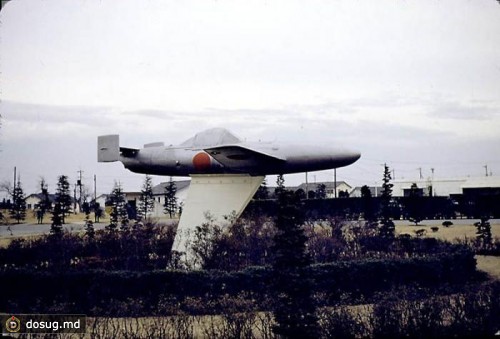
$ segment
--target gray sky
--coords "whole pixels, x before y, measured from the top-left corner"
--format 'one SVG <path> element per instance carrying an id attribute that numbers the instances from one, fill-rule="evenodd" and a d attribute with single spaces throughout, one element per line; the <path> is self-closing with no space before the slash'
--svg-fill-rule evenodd
<path id="1" fill-rule="evenodd" d="M 3 117 L 0 132 L 0 181 L 12 180 L 13 167 L 17 165 L 26 193 L 35 192 L 40 176 L 45 177 L 54 192 L 57 175 L 66 174 L 75 182 L 78 170 L 84 170 L 84 182 L 91 186 L 93 174 L 98 175 L 98 192 L 110 192 L 114 179 L 122 182 L 126 190 L 139 190 L 144 176 L 128 172 L 120 163 L 102 164 L 96 162 L 96 140 L 98 135 L 120 133 L 123 145 L 134 147 L 157 140 L 175 144 L 208 127 L 226 127 L 247 140 L 270 140 L 338 145 L 359 149 L 363 156 L 356 164 L 338 170 L 338 179 L 356 185 L 380 183 L 384 161 L 395 171 L 396 179 L 417 179 L 421 166 L 424 177 L 430 176 L 433 167 L 437 178 L 485 175 L 484 164 L 497 176 L 500 172 L 500 4 L 493 0 L 271 1 L 213 1 L 107 0 L 65 1 L 13 0 L 0 13 L 0 111 Z M 332 171 L 311 173 L 310 181 L 332 180 Z M 286 176 L 289 185 L 303 182 L 304 175 Z M 166 178 L 155 177 L 156 184 Z"/>

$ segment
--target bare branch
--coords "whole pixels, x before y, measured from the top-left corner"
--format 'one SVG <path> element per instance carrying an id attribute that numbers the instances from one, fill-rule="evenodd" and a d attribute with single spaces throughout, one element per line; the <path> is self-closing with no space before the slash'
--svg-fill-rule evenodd
<path id="1" fill-rule="evenodd" d="M 8 181 L 2 181 L 4 182 L 0 182 L 0 192 L 6 192 L 10 195 L 12 195 L 13 188 L 12 184 Z"/>

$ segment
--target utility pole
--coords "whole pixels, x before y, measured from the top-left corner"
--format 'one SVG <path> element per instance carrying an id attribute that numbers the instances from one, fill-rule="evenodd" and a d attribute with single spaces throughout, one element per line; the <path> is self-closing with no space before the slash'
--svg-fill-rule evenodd
<path id="1" fill-rule="evenodd" d="M 76 172 L 79 173 L 79 179 L 77 180 L 77 184 L 79 187 L 79 201 L 78 199 L 79 207 L 80 211 L 81 211 L 82 203 L 82 175 L 83 171 L 81 170 L 80 170 Z"/>
<path id="2" fill-rule="evenodd" d="M 97 199 L 96 180 L 96 176 L 94 173 L 94 202 L 93 206 L 94 210 L 94 219 L 96 223 L 98 220 L 98 214 L 97 209 L 98 211 L 97 203 Z M 100 209 L 100 206 L 99 207 Z"/>
<path id="3" fill-rule="evenodd" d="M 418 169 L 419 171 L 419 175 L 420 179 L 423 179 L 422 173 L 422 169 L 420 166 Z"/>
<path id="4" fill-rule="evenodd" d="M 306 201 L 309 197 L 308 194 L 309 189 L 308 191 L 308 172 L 305 172 L 306 188 Z"/>
<path id="5" fill-rule="evenodd" d="M 336 172 L 336 168 L 334 168 L 334 197 L 337 198 L 337 185 Z"/>
<path id="6" fill-rule="evenodd" d="M 15 192 L 16 186 L 16 173 L 17 169 L 18 168 L 14 167 L 14 182 L 13 187 Z"/>
<path id="7" fill-rule="evenodd" d="M 486 169 L 485 170 L 486 177 L 488 177 L 488 166 L 486 165 L 482 166 Z"/>
<path id="8" fill-rule="evenodd" d="M 74 188 L 74 201 L 73 206 L 74 204 L 73 208 L 74 214 L 77 214 L 76 209 L 77 200 L 76 197 L 76 189 L 77 185 L 75 185 Z"/>

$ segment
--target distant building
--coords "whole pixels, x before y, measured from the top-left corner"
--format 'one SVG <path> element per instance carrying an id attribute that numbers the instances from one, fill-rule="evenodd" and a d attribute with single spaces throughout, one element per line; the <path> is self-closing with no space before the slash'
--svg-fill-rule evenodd
<path id="1" fill-rule="evenodd" d="M 423 196 L 453 196 L 465 194 L 491 194 L 496 191 L 500 195 L 500 177 L 489 176 L 489 177 L 464 178 L 460 179 L 433 179 L 403 180 L 396 180 L 392 181 L 393 187 L 393 197 L 401 197 L 408 196 L 412 185 L 415 183 L 420 190 Z"/>
<path id="2" fill-rule="evenodd" d="M 352 189 L 352 187 L 344 181 L 338 181 L 335 186 L 335 182 L 325 182 L 307 183 L 303 183 L 298 186 L 293 188 L 294 191 L 303 190 L 303 192 L 313 192 L 315 193 L 320 185 L 324 185 L 326 193 L 326 198 L 335 198 L 335 196 L 340 197 L 344 194 L 348 196 Z M 309 193 L 310 197 L 315 194 Z M 335 190 L 337 194 L 335 195 Z"/>
<path id="3" fill-rule="evenodd" d="M 368 186 L 369 189 L 372 197 L 380 197 L 382 193 L 382 187 L 380 186 Z M 362 196 L 361 192 L 362 186 L 357 186 L 350 192 L 349 197 L 357 198 Z"/>
<path id="4" fill-rule="evenodd" d="M 469 178 L 462 186 L 462 192 L 464 195 L 471 196 L 497 195 L 500 195 L 500 177 L 488 176 L 489 177 Z"/>
<path id="5" fill-rule="evenodd" d="M 102 209 L 103 207 L 104 209 L 107 199 L 108 201 L 109 194 L 102 194 L 98 196 L 97 195 L 96 201 Z"/>
<path id="6" fill-rule="evenodd" d="M 166 181 L 168 182 L 163 182 L 153 187 L 153 194 L 155 201 L 154 210 L 151 216 L 158 217 L 165 217 L 166 215 L 164 212 L 165 196 L 166 188 L 170 182 Z M 191 181 L 189 180 L 182 180 L 178 181 L 174 181 L 176 185 L 176 189 L 177 204 L 178 206 L 186 200 L 188 191 Z"/>
<path id="7" fill-rule="evenodd" d="M 42 193 L 38 193 L 34 194 L 30 194 L 27 198 L 26 196 L 26 208 L 29 210 L 33 210 L 37 208 L 37 207 L 43 199 L 44 197 Z M 48 197 L 49 197 L 49 201 L 53 204 L 55 200 L 55 194 L 49 194 Z"/>
<path id="8" fill-rule="evenodd" d="M 304 192 L 304 195 L 308 190 L 310 199 L 314 199 L 316 193 L 320 185 L 324 185 L 325 187 L 326 198 L 335 198 L 335 190 L 337 191 L 337 197 L 341 197 L 343 196 L 348 197 L 352 191 L 352 187 L 344 181 L 337 181 L 336 190 L 334 182 L 325 182 L 307 183 L 303 183 L 297 186 L 285 186 L 286 189 L 291 190 L 295 192 L 300 191 Z M 267 186 L 269 199 L 273 199 L 275 198 L 274 194 L 276 187 L 274 186 Z"/>

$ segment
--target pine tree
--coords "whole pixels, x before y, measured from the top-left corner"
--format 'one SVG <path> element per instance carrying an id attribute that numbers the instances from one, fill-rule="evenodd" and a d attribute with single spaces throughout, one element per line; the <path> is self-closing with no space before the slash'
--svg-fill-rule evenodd
<path id="1" fill-rule="evenodd" d="M 391 177 L 389 167 L 384 163 L 384 172 L 382 189 L 381 204 L 381 215 L 380 220 L 379 235 L 386 238 L 394 238 L 395 234 L 395 227 L 394 223 L 391 218 L 391 210 L 392 190 L 393 184 L 390 183 Z"/>
<path id="2" fill-rule="evenodd" d="M 53 209 L 52 216 L 52 222 L 50 231 L 50 235 L 59 237 L 62 236 L 63 231 L 62 226 L 63 225 L 64 213 L 60 203 L 58 202 L 57 201 Z"/>
<path id="3" fill-rule="evenodd" d="M 122 189 L 121 184 L 115 182 L 114 187 L 110 195 L 110 200 L 112 207 L 110 215 L 110 224 L 105 228 L 109 231 L 115 231 L 118 229 L 118 225 L 120 222 L 120 227 L 123 231 L 128 228 L 128 213 L 127 213 L 125 196 Z"/>
<path id="4" fill-rule="evenodd" d="M 165 188 L 165 192 L 164 197 L 165 200 L 164 205 L 164 213 L 169 215 L 170 219 L 174 215 L 177 210 L 177 199 L 176 195 L 177 189 L 175 182 L 171 179 L 173 178 L 171 176 L 170 179 L 168 183 Z"/>
<path id="5" fill-rule="evenodd" d="M 41 225 L 43 223 L 43 219 L 46 213 L 52 209 L 50 198 L 49 199 L 48 186 L 44 178 L 42 177 L 40 181 L 41 196 L 41 200 L 38 206 L 37 216 L 38 220 L 38 221 Z"/>
<path id="6" fill-rule="evenodd" d="M 315 313 L 316 309 L 311 296 L 311 284 L 306 273 L 306 269 L 312 262 L 310 255 L 306 252 L 306 244 L 307 238 L 304 233 L 302 226 L 304 219 L 300 198 L 291 191 L 285 190 L 283 176 L 279 175 L 277 182 L 278 186 L 275 191 L 277 195 L 278 207 L 275 223 L 277 232 L 274 238 L 273 252 L 275 256 L 273 264 L 273 275 L 275 299 L 275 305 L 273 311 L 276 322 L 274 333 L 285 337 L 308 338 L 318 338 L 318 320 Z"/>
<path id="7" fill-rule="evenodd" d="M 65 224 L 65 217 L 71 213 L 72 199 L 70 193 L 70 185 L 67 176 L 63 175 L 58 177 L 58 180 L 55 200 L 56 204 L 59 204 L 62 214 L 62 224 Z"/>
<path id="8" fill-rule="evenodd" d="M 152 178 L 148 175 L 146 175 L 145 178 L 142 190 L 141 191 L 141 195 L 139 199 L 139 209 L 138 214 L 144 219 L 146 219 L 149 212 L 152 212 L 154 208 L 154 202 L 153 189 Z"/>
<path id="9" fill-rule="evenodd" d="M 422 194 L 416 183 L 413 183 L 410 188 L 409 196 L 407 200 L 408 204 L 407 207 L 408 215 L 408 219 L 416 225 L 423 219 L 422 214 L 422 209 L 423 209 L 421 196 Z"/>
<path id="10" fill-rule="evenodd" d="M 86 236 L 90 239 L 94 239 L 95 235 L 94 223 L 90 218 L 90 213 L 91 211 L 90 204 L 85 200 L 83 204 L 82 205 L 85 215 L 85 220 L 84 218 L 85 225 L 84 227 Z"/>
<path id="11" fill-rule="evenodd" d="M 365 185 L 361 187 L 361 196 L 363 204 L 364 215 L 364 219 L 369 222 L 374 220 L 373 201 L 372 194 L 368 186 L 366 185 Z"/>
<path id="12" fill-rule="evenodd" d="M 316 189 L 315 194 L 315 198 L 318 199 L 324 199 L 327 197 L 326 192 L 326 185 L 324 184 L 319 184 Z"/>
<path id="13" fill-rule="evenodd" d="M 487 248 L 492 245 L 492 240 L 491 225 L 488 217 L 481 217 L 481 221 L 479 222 L 473 223 L 476 228 L 476 236 L 482 248 Z"/>
<path id="14" fill-rule="evenodd" d="M 282 174 L 281 174 L 277 176 L 277 181 L 276 179 L 277 186 L 274 191 L 274 194 L 277 199 L 285 190 L 284 182 L 284 178 Z"/>
<path id="15" fill-rule="evenodd" d="M 256 192 L 253 198 L 258 200 L 262 200 L 269 199 L 269 193 L 268 191 L 267 182 L 265 178 L 263 181 Z"/>
<path id="16" fill-rule="evenodd" d="M 16 185 L 12 191 L 11 195 L 12 201 L 10 212 L 10 216 L 17 221 L 18 225 L 22 221 L 24 221 L 26 217 L 26 198 L 24 194 L 20 180 L 18 180 Z"/>

